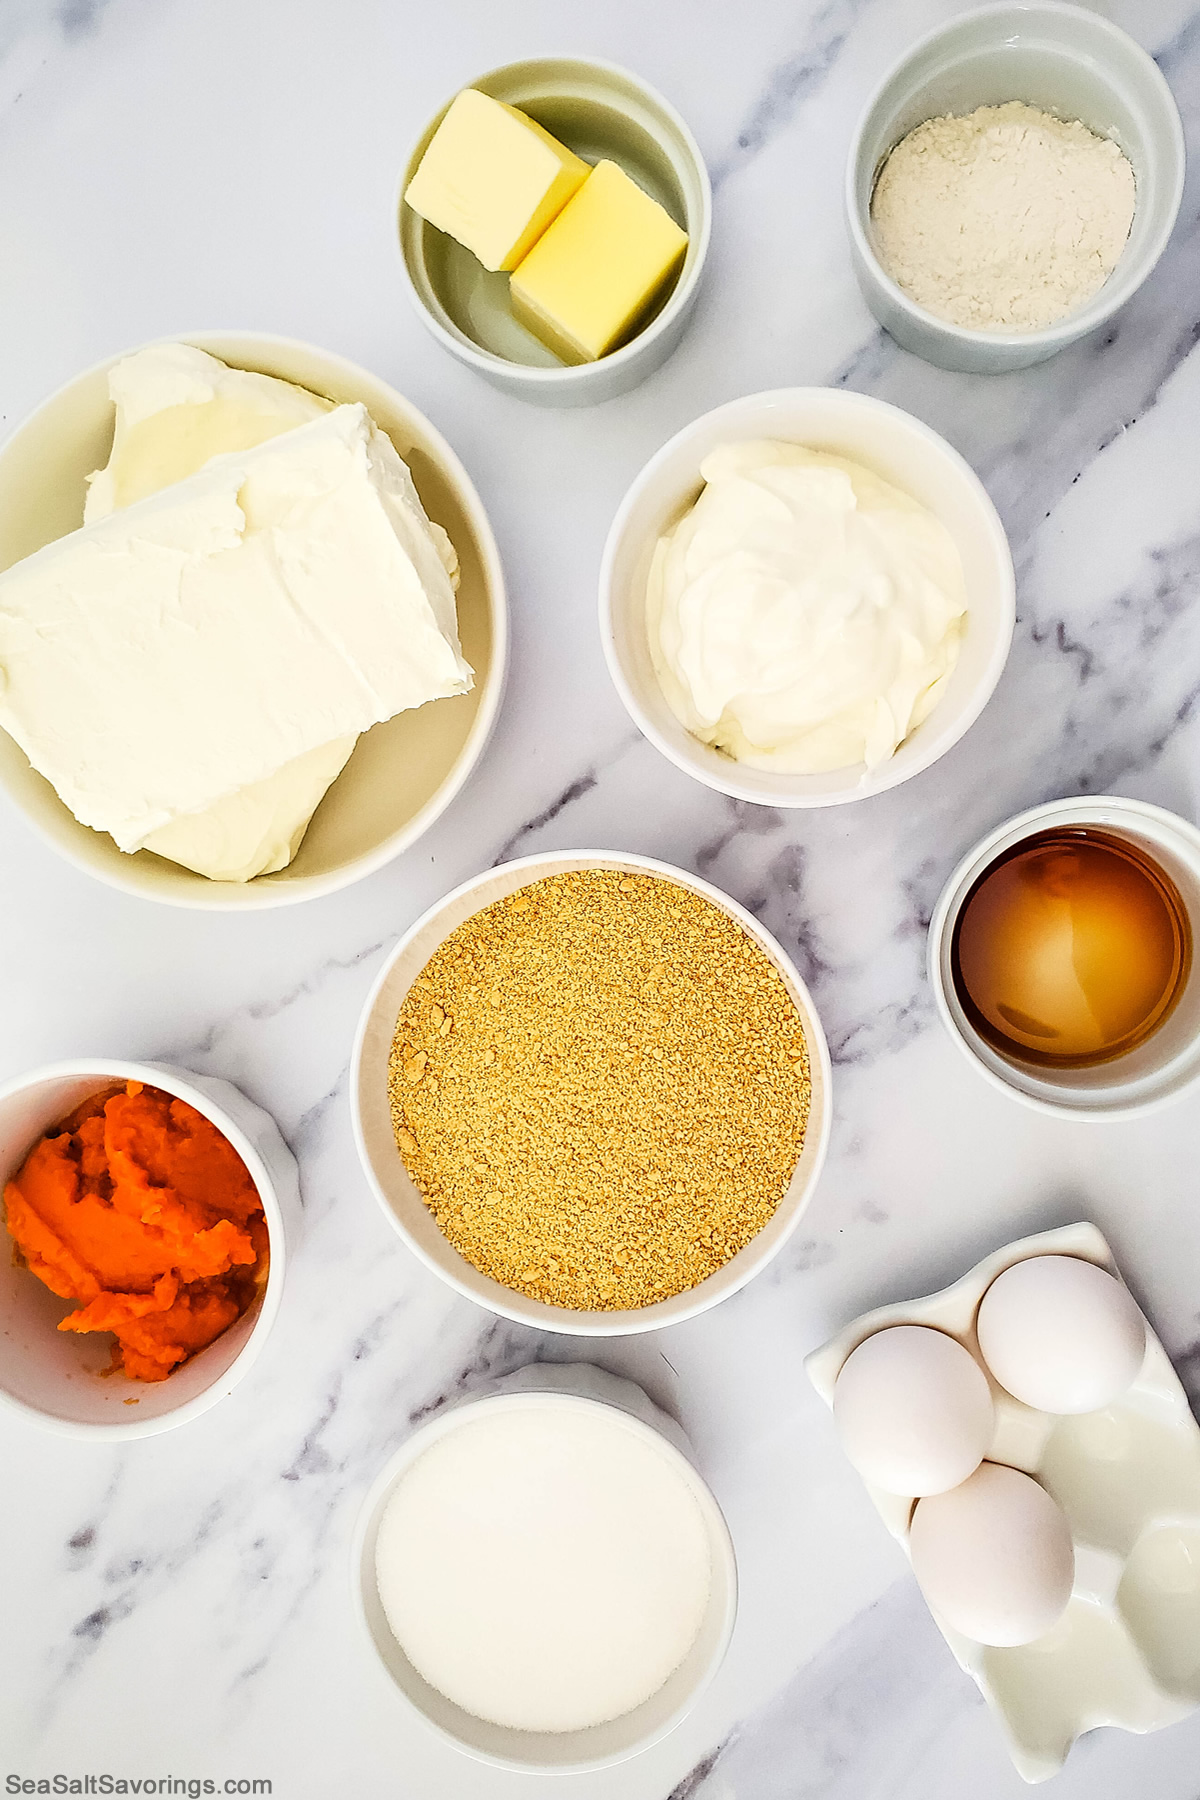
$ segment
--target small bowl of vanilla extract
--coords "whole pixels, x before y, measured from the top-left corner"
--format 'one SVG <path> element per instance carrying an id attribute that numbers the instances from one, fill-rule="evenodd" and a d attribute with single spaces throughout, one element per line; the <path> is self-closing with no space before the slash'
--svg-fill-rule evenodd
<path id="1" fill-rule="evenodd" d="M 1078 1118 L 1121 1119 L 1166 1103 L 1200 1080 L 1200 971 L 1196 967 L 1196 942 L 1200 934 L 1200 829 L 1172 813 L 1147 803 L 1111 797 L 1079 797 L 1040 806 L 995 829 L 954 871 L 934 911 L 929 936 L 930 974 L 940 1015 L 963 1052 L 992 1082 L 1042 1110 Z"/>

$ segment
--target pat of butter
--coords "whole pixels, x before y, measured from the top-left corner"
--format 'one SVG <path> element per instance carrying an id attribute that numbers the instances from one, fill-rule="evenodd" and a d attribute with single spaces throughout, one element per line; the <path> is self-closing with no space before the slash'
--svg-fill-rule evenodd
<path id="1" fill-rule="evenodd" d="M 602 160 L 511 276 L 512 309 L 524 325 L 568 363 L 592 362 L 619 345 L 635 329 L 683 258 L 689 238 L 664 210 L 613 162 Z"/>
<path id="2" fill-rule="evenodd" d="M 0 576 L 0 722 L 83 823 L 111 834 L 122 850 L 135 851 L 162 828 L 275 775 L 290 761 L 431 699 L 469 690 L 473 676 L 458 647 L 453 589 L 404 463 L 361 406 L 343 406 L 255 448 L 214 459 L 200 473 L 51 544 Z"/>
<path id="3" fill-rule="evenodd" d="M 408 205 L 429 223 L 461 242 L 490 271 L 513 269 L 589 175 L 589 166 L 523 113 L 473 88 L 458 93 L 430 142 L 403 196 Z"/>

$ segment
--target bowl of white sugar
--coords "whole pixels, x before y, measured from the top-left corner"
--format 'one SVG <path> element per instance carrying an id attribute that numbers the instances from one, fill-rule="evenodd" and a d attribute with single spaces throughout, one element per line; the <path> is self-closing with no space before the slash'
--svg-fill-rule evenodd
<path id="1" fill-rule="evenodd" d="M 356 1608 L 385 1671 L 420 1719 L 457 1748 L 482 1762 L 530 1773 L 576 1773 L 625 1760 L 661 1738 L 682 1720 L 720 1665 L 732 1634 L 738 1591 L 729 1531 L 712 1494 L 695 1469 L 685 1435 L 636 1385 L 589 1365 L 533 1365 L 427 1420 L 389 1460 L 364 1502 L 352 1556 Z"/>
<path id="2" fill-rule="evenodd" d="M 943 368 L 998 374 L 1038 363 L 1105 326 L 1149 276 L 1169 240 L 1180 205 L 1185 171 L 1184 133 L 1170 87 L 1151 57 L 1118 27 L 1090 10 L 1049 0 L 1006 0 L 950 21 L 919 42 L 885 78 L 868 104 L 850 150 L 846 199 L 853 262 L 866 300 L 879 321 L 900 344 Z"/>

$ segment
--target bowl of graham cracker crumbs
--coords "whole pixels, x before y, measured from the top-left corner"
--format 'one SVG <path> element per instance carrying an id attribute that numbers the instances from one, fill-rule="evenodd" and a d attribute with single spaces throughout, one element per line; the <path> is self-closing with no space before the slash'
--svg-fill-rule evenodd
<path id="1" fill-rule="evenodd" d="M 494 1312 L 541 1329 L 614 1336 L 664 1326 L 703 1312 L 742 1286 L 784 1247 L 811 1196 L 823 1164 L 831 1120 L 829 1055 L 812 999 L 786 953 L 743 907 L 691 873 L 639 856 L 595 851 L 526 858 L 492 869 L 446 896 L 405 934 L 377 979 L 360 1024 L 350 1079 L 355 1133 L 365 1170 L 386 1215 L 415 1254 L 450 1285 Z"/>

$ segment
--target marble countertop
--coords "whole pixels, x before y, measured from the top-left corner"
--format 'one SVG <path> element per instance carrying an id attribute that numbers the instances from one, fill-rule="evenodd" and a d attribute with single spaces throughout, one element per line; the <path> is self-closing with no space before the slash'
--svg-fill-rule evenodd
<path id="1" fill-rule="evenodd" d="M 463 457 L 493 518 L 511 583 L 513 675 L 496 740 L 463 795 L 415 849 L 350 892 L 271 915 L 193 915 L 120 896 L 66 865 L 0 802 L 0 1077 L 69 1054 L 153 1057 L 230 1078 L 275 1115 L 302 1163 L 307 1229 L 272 1340 L 234 1396 L 186 1428 L 124 1447 L 90 1447 L 0 1416 L 0 1777 L 267 1778 L 277 1799 L 510 1800 L 531 1791 L 568 1800 L 1005 1800 L 1024 1792 L 972 1683 L 957 1669 L 802 1373 L 802 1356 L 860 1309 L 945 1283 L 1003 1240 L 1083 1216 L 1099 1223 L 1194 1394 L 1200 1384 L 1200 1241 L 1194 1097 L 1148 1120 L 1098 1127 L 1037 1116 L 986 1086 L 936 1023 L 923 970 L 925 921 L 952 863 L 997 820 L 1053 795 L 1106 790 L 1200 812 L 1200 187 L 1190 182 L 1175 239 L 1156 273 L 1104 339 L 1002 380 L 946 374 L 907 356 L 877 330 L 853 286 L 840 211 L 847 140 L 870 86 L 918 33 L 963 8 L 953 0 L 661 0 L 440 0 L 3 0 L 0 30 L 0 433 L 82 366 L 141 340 L 215 325 L 283 332 L 339 351 L 378 372 L 423 408 Z M 363 1492 L 416 1413 L 531 1359 L 578 1360 L 588 1347 L 503 1324 L 450 1293 L 403 1249 L 368 1192 L 352 1144 L 345 1084 L 352 1028 L 380 959 L 422 908 L 459 880 L 512 853 L 600 844 L 648 853 L 697 869 L 751 907 L 795 955 L 824 1019 L 835 1061 L 836 1128 L 827 1170 L 799 1233 L 768 1272 L 709 1316 L 663 1334 L 599 1344 L 591 1354 L 678 1412 L 730 1522 L 740 1558 L 743 1604 L 729 1660 L 696 1712 L 667 1741 L 616 1772 L 535 1783 L 461 1759 L 410 1720 L 361 1638 L 349 1602 L 348 1541 Z M 1012 538 L 1020 583 L 1017 637 L 998 694 L 969 736 L 933 769 L 891 793 L 823 813 L 780 813 L 726 801 L 676 772 L 632 730 L 604 671 L 594 616 L 598 555 L 618 498 L 650 452 L 697 413 L 738 394 L 791 383 L 840 383 L 896 401 L 948 436 L 987 482 Z M 592 411 L 545 412 L 493 392 L 431 344 L 405 301 L 388 219 L 395 174 L 417 129 L 447 94 L 496 63 L 565 49 L 625 62 L 662 89 L 692 123 L 715 177 L 715 245 L 701 304 L 679 353 L 640 390 Z M 1054 1790 L 1056 1800 L 1197 1800 L 1200 1715 L 1147 1739 L 1104 1730 L 1080 1743 Z M 1187 0 L 1102 0 L 1161 61 L 1193 136 L 1200 130 L 1200 11 Z"/>

